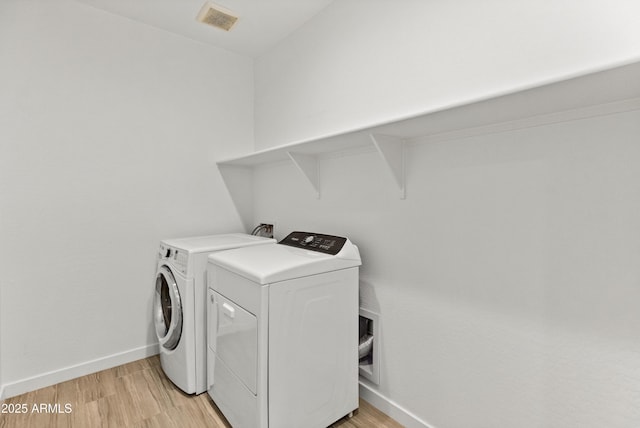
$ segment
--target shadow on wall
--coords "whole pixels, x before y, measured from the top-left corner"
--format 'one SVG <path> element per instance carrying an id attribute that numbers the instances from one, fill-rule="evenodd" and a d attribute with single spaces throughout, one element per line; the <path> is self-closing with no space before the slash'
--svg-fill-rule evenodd
<path id="1" fill-rule="evenodd" d="M 359 307 L 380 314 L 380 305 L 376 295 L 374 286 L 369 282 L 361 278 L 359 286 Z"/>
<path id="2" fill-rule="evenodd" d="M 253 221 L 252 213 L 253 211 L 253 206 L 252 202 L 253 198 L 253 174 L 251 169 L 246 167 L 237 166 L 219 165 L 218 168 L 223 179 L 227 187 L 227 189 L 236 209 L 238 215 L 241 219 L 245 230 L 250 231 L 252 227 Z"/>

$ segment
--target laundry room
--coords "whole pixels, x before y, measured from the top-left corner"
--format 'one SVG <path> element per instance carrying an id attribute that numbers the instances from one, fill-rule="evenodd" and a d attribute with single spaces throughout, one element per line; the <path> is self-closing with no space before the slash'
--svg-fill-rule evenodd
<path id="1" fill-rule="evenodd" d="M 205 1 L 0 0 L 0 399 L 0 426 L 200 426 L 280 428 L 263 414 L 289 416 L 287 407 L 274 409 L 263 394 L 269 376 L 260 370 L 268 328 L 264 294 L 243 305 L 207 282 L 236 269 L 232 256 L 203 256 L 201 271 L 209 269 L 199 291 L 229 319 L 253 314 L 258 343 L 254 418 L 246 423 L 242 399 L 228 407 L 214 378 L 201 377 L 203 387 L 179 386 L 167 371 L 155 321 L 201 335 L 202 370 L 210 370 L 206 330 L 212 320 L 203 305 L 184 325 L 156 310 L 157 298 L 176 306 L 157 281 L 161 259 L 197 251 L 198 244 L 176 240 L 207 235 L 249 234 L 259 223 L 270 224 L 274 240 L 244 249 L 216 243 L 220 253 L 237 254 L 242 263 L 289 242 L 291 253 L 309 237 L 340 248 L 323 255 L 330 265 L 348 253 L 357 273 L 358 305 L 351 310 L 368 320 L 373 363 L 359 367 L 354 405 L 330 421 L 337 427 L 366 426 L 424 428 L 580 427 L 637 428 L 640 424 L 640 165 L 640 4 L 635 0 L 552 1 L 282 0 L 215 0 L 213 4 L 237 18 L 228 31 L 197 22 Z M 239 276 L 263 285 L 280 276 L 256 261 Z M 309 380 L 319 392 L 323 354 L 309 352 Z M 296 352 L 321 344 L 310 336 Z"/>

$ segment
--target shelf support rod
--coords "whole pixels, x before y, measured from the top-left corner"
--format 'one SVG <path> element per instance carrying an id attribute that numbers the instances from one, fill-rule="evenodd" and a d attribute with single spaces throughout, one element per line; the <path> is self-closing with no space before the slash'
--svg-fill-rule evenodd
<path id="1" fill-rule="evenodd" d="M 369 134 L 370 137 L 376 149 L 393 178 L 399 189 L 401 199 L 406 199 L 406 192 L 405 185 L 406 181 L 405 174 L 405 151 L 406 142 L 401 138 L 393 136 L 374 134 Z"/>
<path id="2" fill-rule="evenodd" d="M 319 184 L 319 164 L 317 156 L 296 153 L 287 151 L 287 155 L 292 161 L 298 170 L 303 174 L 314 190 L 316 198 L 320 199 Z"/>

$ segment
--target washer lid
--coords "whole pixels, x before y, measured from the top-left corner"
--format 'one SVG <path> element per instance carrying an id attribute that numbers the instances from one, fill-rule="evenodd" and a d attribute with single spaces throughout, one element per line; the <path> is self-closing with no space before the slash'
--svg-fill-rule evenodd
<path id="1" fill-rule="evenodd" d="M 325 235 L 301 232 L 294 232 L 276 245 L 266 245 L 235 249 L 208 255 L 208 262 L 214 264 L 260 284 L 266 284 L 343 269 L 362 265 L 358 248 L 347 239 Z M 309 237 L 337 238 L 335 242 L 342 246 L 333 254 L 310 247 L 302 248 L 303 237 L 300 246 L 292 246 L 290 237 L 301 235 Z"/>
<path id="2" fill-rule="evenodd" d="M 190 253 L 196 253 L 218 251 L 234 248 L 272 243 L 277 243 L 274 239 L 239 233 L 233 233 L 231 234 L 225 234 L 184 238 L 163 240 L 162 243 L 168 246 L 185 250 Z"/>

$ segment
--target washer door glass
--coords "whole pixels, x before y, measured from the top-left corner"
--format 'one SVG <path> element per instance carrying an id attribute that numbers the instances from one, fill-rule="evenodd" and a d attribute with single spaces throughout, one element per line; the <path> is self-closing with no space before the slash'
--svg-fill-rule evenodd
<path id="1" fill-rule="evenodd" d="M 182 308 L 180 295 L 177 284 L 173 275 L 167 266 L 162 266 L 157 272 L 155 289 L 154 308 L 154 321 L 156 332 L 160 345 L 165 348 L 170 350 L 175 349 L 179 342 L 181 336 L 182 326 Z"/>

